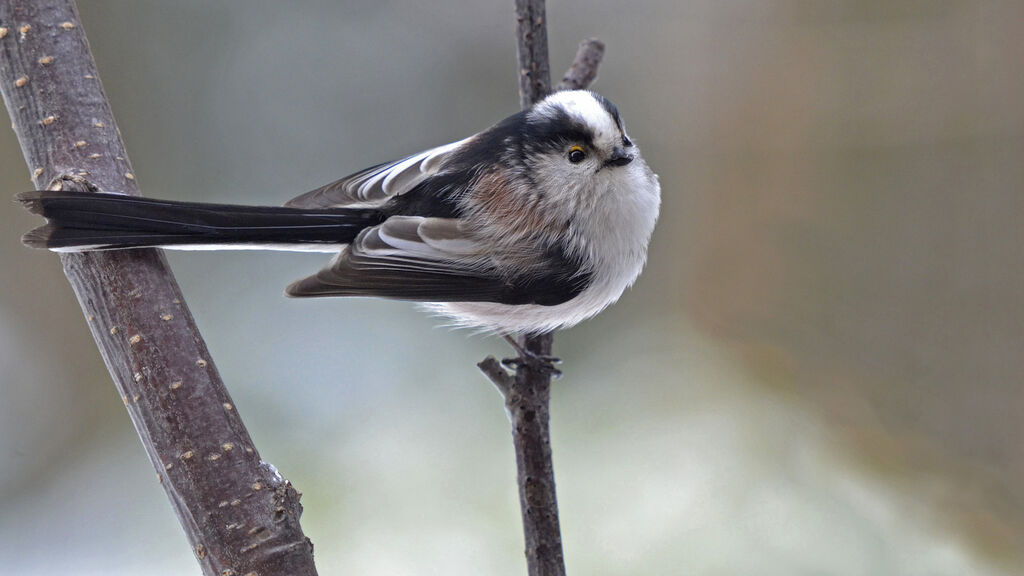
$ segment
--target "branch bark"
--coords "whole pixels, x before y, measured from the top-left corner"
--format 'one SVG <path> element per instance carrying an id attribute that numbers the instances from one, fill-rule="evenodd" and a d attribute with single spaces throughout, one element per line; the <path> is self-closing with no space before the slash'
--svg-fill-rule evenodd
<path id="1" fill-rule="evenodd" d="M 300 495 L 271 465 L 262 461 L 221 379 L 162 253 L 156 250 L 127 250 L 61 255 L 64 270 L 125 406 L 205 575 L 214 576 L 246 574 L 315 576 L 311 545 L 300 528 Z M 136 180 L 100 82 L 74 0 L 1 0 L 0 5 L 0 89 L 36 187 L 116 192 L 139 195 Z"/>
<path id="2" fill-rule="evenodd" d="M 555 91 L 586 89 L 596 78 L 599 65 L 604 55 L 605 44 L 596 38 L 590 38 L 581 42 L 576 55 L 570 67 L 563 76 L 562 81 L 556 86 Z"/>
<path id="3" fill-rule="evenodd" d="M 524 533 L 525 551 L 529 576 L 564 576 L 565 570 L 558 513 L 550 438 L 549 417 L 551 372 L 538 369 L 536 363 L 520 362 L 505 397 L 506 407 L 511 421 L 514 447 L 517 464 L 517 477 Z M 547 40 L 545 0 L 515 0 L 517 19 L 517 52 L 520 74 L 519 90 L 521 107 L 525 109 L 542 99 L 550 92 L 550 70 Z M 545 334 L 537 336 L 520 336 L 517 343 L 526 351 L 541 356 L 552 356 L 553 335 Z"/>
<path id="4" fill-rule="evenodd" d="M 503 395 L 512 427 L 528 572 L 529 576 L 565 576 L 565 569 L 559 522 L 550 438 L 549 415 L 552 370 L 535 361 L 519 358 L 514 377 L 507 373 L 493 357 L 488 357 L 477 365 Z M 544 0 L 516 0 L 520 103 L 524 109 L 544 98 L 551 90 Z M 595 39 L 588 39 L 581 44 L 573 63 L 557 89 L 584 89 L 594 79 L 604 51 L 604 44 Z M 553 334 L 520 336 L 517 341 L 520 347 L 535 356 L 548 357 L 552 356 Z"/>
<path id="5" fill-rule="evenodd" d="M 517 52 L 519 67 L 519 91 L 521 108 L 526 109 L 550 93 L 551 87 L 546 25 L 545 0 L 515 0 L 515 5 L 517 24 Z"/>

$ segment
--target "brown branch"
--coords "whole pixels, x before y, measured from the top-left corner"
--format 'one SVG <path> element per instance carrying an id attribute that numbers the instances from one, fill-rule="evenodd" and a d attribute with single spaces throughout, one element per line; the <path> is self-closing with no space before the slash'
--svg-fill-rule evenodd
<path id="1" fill-rule="evenodd" d="M 490 380 L 502 395 L 506 400 L 513 384 L 513 378 L 502 366 L 500 362 L 492 356 L 488 356 L 482 361 L 477 364 L 478 369 Z"/>
<path id="2" fill-rule="evenodd" d="M 127 250 L 62 255 L 61 261 L 103 357 L 137 431 L 205 574 L 212 576 L 237 575 L 315 575 L 311 542 L 301 533 L 299 493 L 260 457 L 217 371 L 161 251 Z M 0 90 L 37 188 L 50 181 L 52 188 L 140 193 L 101 84 L 73 0 L 1 0 L 0 5 Z"/>
<path id="3" fill-rule="evenodd" d="M 514 447 L 517 464 L 517 477 L 524 533 L 525 551 L 529 576 L 564 576 L 565 570 L 559 522 L 550 438 L 549 416 L 551 372 L 538 369 L 538 364 L 524 361 L 518 364 L 509 392 L 505 397 L 507 412 L 511 421 Z M 546 28 L 545 0 L 515 0 L 517 19 L 517 52 L 520 75 L 520 105 L 525 109 L 542 99 L 550 92 L 550 70 Z M 539 336 L 520 336 L 518 342 L 520 347 L 539 356 L 551 356 L 553 340 L 551 333 Z"/>
<path id="4" fill-rule="evenodd" d="M 524 532 L 525 548 L 529 576 L 564 576 L 565 570 L 560 530 L 550 438 L 549 419 L 550 394 L 552 371 L 543 367 L 541 363 L 519 360 L 508 394 L 505 396 L 507 412 L 511 421 L 517 465 L 517 476 Z M 518 342 L 528 352 L 540 356 L 550 356 L 554 337 L 549 333 L 537 336 L 521 337 Z"/>
<path id="5" fill-rule="evenodd" d="M 519 357 L 514 377 L 507 373 L 492 356 L 477 365 L 504 396 L 512 428 L 528 570 L 529 576 L 564 576 L 565 570 L 559 523 L 550 438 L 549 419 L 550 389 L 553 370 L 542 363 Z M 550 70 L 548 56 L 544 0 L 516 0 L 520 103 L 524 109 L 544 98 L 550 91 Z M 558 89 L 585 89 L 594 78 L 605 48 L 599 40 L 591 39 L 582 43 L 574 61 Z M 553 336 L 549 334 L 518 337 L 518 345 L 529 353 L 543 357 L 551 357 Z"/>
<path id="6" fill-rule="evenodd" d="M 586 89 L 596 78 L 599 65 L 604 55 L 605 45 L 599 39 L 592 38 L 582 41 L 573 62 L 564 75 L 562 81 L 556 86 L 555 91 Z"/>
<path id="7" fill-rule="evenodd" d="M 542 99 L 551 92 L 550 69 L 548 51 L 546 25 L 545 0 L 515 0 L 515 5 L 517 24 L 517 54 L 519 66 L 519 84 L 520 104 L 523 109 Z"/>

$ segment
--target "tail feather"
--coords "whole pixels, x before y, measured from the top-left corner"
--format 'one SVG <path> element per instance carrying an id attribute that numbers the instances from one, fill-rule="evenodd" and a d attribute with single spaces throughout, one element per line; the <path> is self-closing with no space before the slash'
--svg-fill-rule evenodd
<path id="1" fill-rule="evenodd" d="M 21 240 L 28 246 L 63 251 L 95 250 L 161 246 L 172 247 L 208 246 L 228 248 L 241 248 L 306 245 L 313 249 L 318 246 L 350 243 L 362 229 L 383 222 L 383 215 L 376 209 L 332 209 L 316 210 L 282 207 L 265 207 L 168 201 L 105 193 L 34 191 L 17 195 L 16 199 L 31 212 L 46 217 L 48 223 L 25 234 Z"/>

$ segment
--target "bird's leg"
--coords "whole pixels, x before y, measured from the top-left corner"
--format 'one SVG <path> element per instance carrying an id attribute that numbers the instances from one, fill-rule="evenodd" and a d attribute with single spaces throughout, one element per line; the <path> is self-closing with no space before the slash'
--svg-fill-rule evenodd
<path id="1" fill-rule="evenodd" d="M 558 377 L 563 373 L 554 366 L 561 363 L 561 359 L 556 357 L 536 354 L 526 349 L 519 344 L 514 337 L 506 334 L 502 337 L 509 343 L 518 354 L 518 357 L 512 358 L 505 358 L 500 362 L 505 366 L 514 369 L 522 365 L 526 365 L 539 370 L 550 372 L 553 376 Z"/>

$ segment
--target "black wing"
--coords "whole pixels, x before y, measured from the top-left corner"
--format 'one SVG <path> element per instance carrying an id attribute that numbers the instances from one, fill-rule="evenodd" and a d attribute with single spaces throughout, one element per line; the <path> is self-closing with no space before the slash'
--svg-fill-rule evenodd
<path id="1" fill-rule="evenodd" d="M 284 206 L 300 208 L 328 208 L 351 207 L 367 208 L 380 206 L 393 197 L 406 193 L 428 178 L 436 174 L 443 163 L 468 139 L 433 148 L 399 160 L 370 167 L 287 201 Z"/>
<path id="2" fill-rule="evenodd" d="M 394 216 L 382 224 L 364 231 L 326 267 L 316 274 L 294 283 L 287 288 L 286 294 L 298 297 L 325 296 L 368 296 L 427 302 L 493 302 L 507 304 L 530 304 L 553 305 L 568 301 L 585 288 L 591 277 L 577 263 L 556 253 L 545 259 L 544 265 L 514 278 L 502 275 L 487 254 L 489 248 L 465 233 L 457 219 L 410 216 Z"/>

